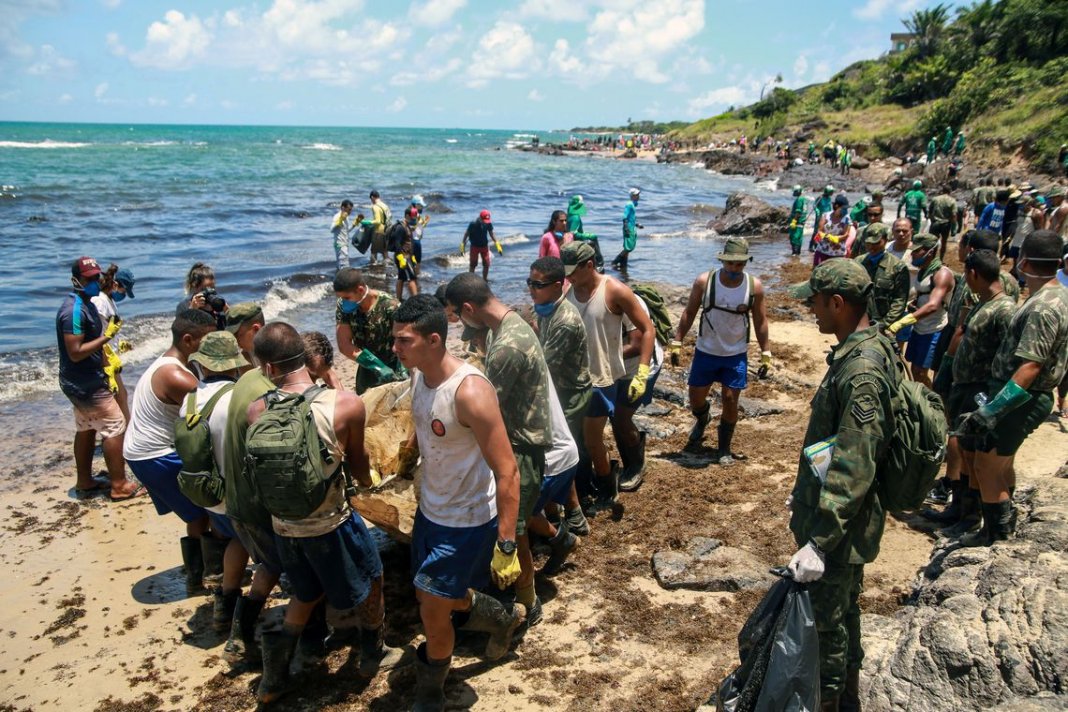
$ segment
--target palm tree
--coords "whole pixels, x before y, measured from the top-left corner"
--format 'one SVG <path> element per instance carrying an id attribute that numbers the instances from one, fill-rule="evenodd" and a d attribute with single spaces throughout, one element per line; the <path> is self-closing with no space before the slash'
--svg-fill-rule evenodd
<path id="1" fill-rule="evenodd" d="M 934 54 L 938 49 L 949 18 L 949 8 L 941 3 L 928 9 L 915 11 L 910 18 L 903 21 L 904 25 L 909 32 L 916 36 L 916 48 L 920 57 L 925 58 Z"/>

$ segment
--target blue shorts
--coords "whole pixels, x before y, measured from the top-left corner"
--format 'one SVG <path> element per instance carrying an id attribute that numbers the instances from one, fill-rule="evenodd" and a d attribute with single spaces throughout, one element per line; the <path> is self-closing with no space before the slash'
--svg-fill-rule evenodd
<path id="1" fill-rule="evenodd" d="M 688 380 L 688 386 L 695 387 L 707 387 L 719 382 L 725 387 L 737 390 L 745 389 L 747 385 L 747 353 L 743 353 L 732 356 L 718 356 L 695 350 Z"/>
<path id="2" fill-rule="evenodd" d="M 534 514 L 539 514 L 550 501 L 559 505 L 565 505 L 569 495 L 571 487 L 578 469 L 578 463 L 570 468 L 557 475 L 545 476 L 542 481 L 540 493 L 534 509 Z"/>
<path id="3" fill-rule="evenodd" d="M 229 519 L 226 515 L 208 511 L 208 515 L 211 525 L 212 530 L 219 534 L 224 538 L 231 539 L 237 536 L 231 524 Z"/>
<path id="4" fill-rule="evenodd" d="M 913 326 L 909 325 L 899 330 L 896 335 L 896 342 L 903 345 L 909 341 L 913 333 Z"/>
<path id="5" fill-rule="evenodd" d="M 254 562 L 262 566 L 272 575 L 279 576 L 283 571 L 277 544 L 276 546 L 273 530 L 257 525 L 234 520 L 230 520 L 231 525 L 241 543 Z"/>
<path id="6" fill-rule="evenodd" d="M 481 589 L 488 584 L 492 557 L 498 531 L 498 524 L 496 516 L 487 524 L 470 527 L 448 527 L 431 522 L 418 510 L 412 531 L 411 554 L 411 565 L 414 586 L 418 589 L 435 596 L 448 599 L 461 599 L 466 597 L 468 589 Z"/>
<path id="7" fill-rule="evenodd" d="M 207 511 L 189 500 L 179 489 L 177 483 L 177 476 L 182 466 L 182 462 L 176 452 L 148 460 L 126 461 L 132 472 L 148 491 L 158 514 L 163 515 L 173 512 L 188 524 L 205 516 Z"/>
<path id="8" fill-rule="evenodd" d="M 375 543 L 360 516 L 353 512 L 351 518 L 332 532 L 314 537 L 290 537 L 274 534 L 283 569 L 288 577 L 295 596 L 301 602 L 309 603 L 324 595 L 328 604 L 339 610 L 355 608 L 365 601 L 374 583 L 383 573 L 382 563 Z"/>
<path id="9" fill-rule="evenodd" d="M 931 368 L 941 332 L 936 332 L 929 334 L 920 334 L 913 332 L 909 339 L 905 355 L 905 359 L 914 366 L 920 366 L 925 369 Z"/>
<path id="10" fill-rule="evenodd" d="M 592 388 L 591 396 L 586 417 L 593 418 L 614 416 L 616 404 L 621 396 L 625 399 L 630 380 L 625 377 L 608 386 Z"/>
<path id="11" fill-rule="evenodd" d="M 629 387 L 632 377 L 626 377 L 620 381 L 625 385 L 617 391 L 617 398 L 616 402 L 619 406 L 627 408 L 631 410 L 636 410 L 642 406 L 651 404 L 653 397 L 653 390 L 660 374 L 662 369 L 649 376 L 646 382 L 646 389 L 642 396 L 636 401 L 631 401 L 628 393 Z"/>

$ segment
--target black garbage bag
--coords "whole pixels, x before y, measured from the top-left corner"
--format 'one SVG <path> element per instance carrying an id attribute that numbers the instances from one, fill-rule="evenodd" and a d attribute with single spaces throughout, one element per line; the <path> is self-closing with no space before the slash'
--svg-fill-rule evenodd
<path id="1" fill-rule="evenodd" d="M 738 636 L 740 664 L 720 685 L 709 704 L 715 704 L 717 712 L 816 712 L 819 708 L 819 660 L 818 637 L 808 591 L 790 578 L 784 577 L 771 588 L 747 620 Z M 784 571 L 778 569 L 773 572 L 782 575 Z"/>
<path id="2" fill-rule="evenodd" d="M 374 231 L 374 227 L 370 225 L 361 227 L 358 235 L 353 237 L 352 243 L 361 254 L 365 253 L 371 244 Z"/>

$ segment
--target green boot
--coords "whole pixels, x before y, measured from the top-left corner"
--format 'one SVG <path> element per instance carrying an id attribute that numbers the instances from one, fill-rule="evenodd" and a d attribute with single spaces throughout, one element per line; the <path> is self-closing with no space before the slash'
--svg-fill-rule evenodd
<path id="1" fill-rule="evenodd" d="M 992 519 L 990 523 L 989 534 L 990 542 L 1003 541 L 1014 538 L 1015 534 L 1016 513 L 1013 501 L 1010 499 L 990 506 Z"/>
<path id="2" fill-rule="evenodd" d="M 460 626 L 461 630 L 484 632 L 491 634 L 483 657 L 488 660 L 497 660 L 506 655 L 511 645 L 513 633 L 526 619 L 526 609 L 522 604 L 516 603 L 511 613 L 497 600 L 487 595 L 472 590 L 472 603 L 467 622 Z"/>
<path id="3" fill-rule="evenodd" d="M 570 554 L 578 545 L 579 541 L 577 537 L 570 533 L 567 519 L 562 519 L 558 525 L 557 534 L 548 541 L 552 553 L 540 572 L 544 575 L 549 576 L 556 575 Z"/>
<path id="4" fill-rule="evenodd" d="M 263 674 L 257 690 L 257 700 L 262 704 L 271 703 L 292 689 L 293 683 L 289 669 L 299 641 L 299 634 L 283 630 L 279 632 L 265 632 L 262 637 Z"/>
<path id="5" fill-rule="evenodd" d="M 704 436 L 705 430 L 711 419 L 710 410 L 710 403 L 706 401 L 704 409 L 700 411 L 694 410 L 692 412 L 696 419 L 696 421 L 689 434 L 687 443 L 685 450 L 694 450 L 698 449 Z"/>
<path id="6" fill-rule="evenodd" d="M 255 632 L 258 619 L 266 601 L 252 599 L 246 596 L 241 596 L 236 603 L 229 638 L 225 644 L 222 656 L 229 664 L 236 665 L 245 662 L 255 666 L 261 663 L 260 649 L 255 640 Z"/>
<path id="7" fill-rule="evenodd" d="M 440 664 L 429 664 L 426 655 L 426 643 L 421 643 L 418 649 L 415 662 L 416 670 L 415 704 L 412 712 L 443 712 L 445 703 L 444 684 L 450 668 L 451 657 Z"/>
<path id="8" fill-rule="evenodd" d="M 960 497 L 960 504 L 959 517 L 956 523 L 939 531 L 938 535 L 949 538 L 956 538 L 973 531 L 981 525 L 981 503 L 979 490 L 967 487 L 962 489 Z"/>
<path id="9" fill-rule="evenodd" d="M 620 478 L 619 489 L 625 492 L 634 492 L 642 485 L 645 468 L 645 452 L 646 434 L 643 430 L 639 435 L 639 442 L 634 446 L 620 450 L 626 453 L 624 457 L 624 467 Z"/>
<path id="10" fill-rule="evenodd" d="M 227 632 L 231 629 L 237 603 L 241 597 L 241 592 L 239 588 L 229 592 L 225 592 L 221 589 L 217 589 L 214 594 L 213 609 L 213 627 L 216 632 L 221 633 Z"/>

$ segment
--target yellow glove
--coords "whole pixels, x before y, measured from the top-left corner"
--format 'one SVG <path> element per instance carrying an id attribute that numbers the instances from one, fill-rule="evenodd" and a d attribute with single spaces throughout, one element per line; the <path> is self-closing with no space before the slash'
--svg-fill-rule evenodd
<path id="1" fill-rule="evenodd" d="M 380 473 L 374 468 L 369 468 L 369 475 L 370 483 L 369 488 L 374 488 L 381 484 L 382 480 Z"/>
<path id="2" fill-rule="evenodd" d="M 899 331 L 904 328 L 915 324 L 917 321 L 916 317 L 912 314 L 908 314 L 897 321 L 889 325 L 886 329 L 887 333 L 895 337 Z"/>
<path id="3" fill-rule="evenodd" d="M 499 241 L 495 241 L 495 246 L 498 253 L 498 254 L 503 256 L 503 248 L 500 242 Z"/>
<path id="4" fill-rule="evenodd" d="M 397 472 L 398 476 L 408 479 L 413 478 L 413 473 L 418 461 L 420 453 L 417 446 L 411 447 L 405 443 L 401 443 L 398 450 L 398 455 Z"/>
<path id="5" fill-rule="evenodd" d="M 460 255 L 463 256 L 465 255 L 465 247 L 466 243 L 462 241 L 460 247 Z"/>
<path id="6" fill-rule="evenodd" d="M 109 321 L 107 326 L 104 331 L 104 336 L 111 340 L 118 333 L 121 327 L 121 320 L 113 316 Z"/>
<path id="7" fill-rule="evenodd" d="M 628 389 L 628 400 L 633 403 L 642 397 L 646 390 L 646 382 L 648 378 L 650 370 L 650 366 L 642 364 L 638 366 L 638 370 L 631 382 Z"/>
<path id="8" fill-rule="evenodd" d="M 419 224 L 424 227 L 429 223 L 430 217 L 431 216 L 421 216 L 419 219 Z"/>
<path id="9" fill-rule="evenodd" d="M 769 351 L 762 351 L 760 362 L 762 367 L 766 367 L 770 368 L 772 364 L 772 353 Z"/>
<path id="10" fill-rule="evenodd" d="M 682 345 L 680 341 L 674 339 L 670 341 L 668 352 L 671 363 L 675 366 L 679 365 Z"/>
<path id="11" fill-rule="evenodd" d="M 123 339 L 118 342 L 118 347 L 119 353 L 126 353 L 132 350 L 133 347 L 131 342 L 127 340 Z"/>
<path id="12" fill-rule="evenodd" d="M 400 269 L 404 269 L 406 266 L 406 260 L 404 254 L 397 254 L 397 264 Z"/>
<path id="13" fill-rule="evenodd" d="M 412 255 L 408 257 L 408 258 L 410 262 L 413 267 L 418 265 L 418 261 L 414 255 Z"/>
<path id="14" fill-rule="evenodd" d="M 789 228 L 794 230 L 797 226 L 797 220 L 795 219 L 789 223 Z"/>
<path id="15" fill-rule="evenodd" d="M 499 544 L 495 544 L 491 565 L 491 577 L 502 591 L 516 581 L 520 575 L 521 569 L 517 554 L 517 550 L 510 555 L 506 554 L 500 549 Z"/>
<path id="16" fill-rule="evenodd" d="M 826 236 L 827 240 L 832 244 L 836 245 L 840 244 L 841 236 L 831 234 Z"/>
<path id="17" fill-rule="evenodd" d="M 102 369 L 106 376 L 109 390 L 113 393 L 117 393 L 118 389 L 117 374 L 121 372 L 122 368 L 122 362 L 108 343 L 104 345 L 102 350 L 104 358 L 104 365 Z"/>

